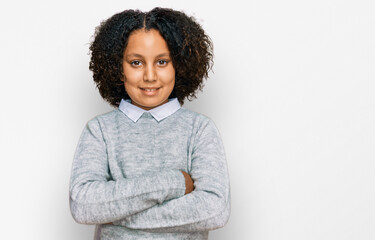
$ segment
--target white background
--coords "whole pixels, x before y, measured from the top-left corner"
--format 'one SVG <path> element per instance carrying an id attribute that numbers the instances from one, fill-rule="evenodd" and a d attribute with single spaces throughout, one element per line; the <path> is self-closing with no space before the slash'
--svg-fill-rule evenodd
<path id="1" fill-rule="evenodd" d="M 112 110 L 110 106 L 101 99 L 93 83 L 88 66 L 88 47 L 95 28 L 103 20 L 127 8 L 151 9 L 156 6 L 170 7 L 196 17 L 213 40 L 215 49 L 215 65 L 203 93 L 186 107 L 211 117 L 219 128 L 225 145 L 230 173 L 232 193 L 232 213 L 228 224 L 222 229 L 211 232 L 210 239 L 223 240 L 231 239 L 242 240 L 375 239 L 375 94 L 375 5 L 373 0 L 326 0 L 304 1 L 293 0 L 207 1 L 198 0 L 180 1 L 102 1 L 25 1 L 0 2 L 0 84 L 1 196 L 1 239 L 73 240 L 92 239 L 94 227 L 76 224 L 70 214 L 68 202 L 68 188 L 72 159 L 79 136 L 86 122 L 97 115 Z"/>

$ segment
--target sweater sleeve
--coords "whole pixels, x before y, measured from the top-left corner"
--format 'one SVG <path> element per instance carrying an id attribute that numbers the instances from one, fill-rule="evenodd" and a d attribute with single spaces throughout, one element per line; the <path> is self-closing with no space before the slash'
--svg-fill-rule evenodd
<path id="1" fill-rule="evenodd" d="M 170 200 L 116 222 L 113 224 L 135 229 L 154 232 L 184 232 L 213 230 L 224 226 L 228 220 L 230 213 L 230 195 L 228 171 L 222 142 L 218 131 L 212 121 L 208 120 L 200 129 L 197 133 L 191 160 L 191 170 L 190 175 L 194 181 L 195 189 L 193 192 L 182 197 Z"/>
<path id="2" fill-rule="evenodd" d="M 73 162 L 70 183 L 70 207 L 73 218 L 79 223 L 90 224 L 102 224 L 116 221 L 124 218 L 169 200 L 183 196 L 185 191 L 185 182 L 184 177 L 180 170 L 175 170 L 167 169 L 154 174 L 130 179 L 125 178 L 112 180 L 109 169 L 106 145 L 99 123 L 96 118 L 88 122 L 81 135 L 76 151 Z"/>

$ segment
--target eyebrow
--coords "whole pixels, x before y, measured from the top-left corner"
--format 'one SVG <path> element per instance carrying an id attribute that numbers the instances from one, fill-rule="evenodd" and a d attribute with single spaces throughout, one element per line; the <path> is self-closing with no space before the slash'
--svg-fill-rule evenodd
<path id="1" fill-rule="evenodd" d="M 124 57 L 135 57 L 142 58 L 144 57 L 140 54 L 134 53 L 130 53 L 132 54 L 128 54 Z M 157 54 L 156 58 L 163 57 L 168 57 L 171 55 L 168 53 L 162 53 L 158 55 Z"/>

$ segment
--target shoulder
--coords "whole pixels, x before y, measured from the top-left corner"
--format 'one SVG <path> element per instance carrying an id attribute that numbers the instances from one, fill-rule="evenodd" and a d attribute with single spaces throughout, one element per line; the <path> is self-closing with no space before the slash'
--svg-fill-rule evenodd
<path id="1" fill-rule="evenodd" d="M 192 140 L 194 148 L 196 149 L 203 145 L 205 149 L 209 146 L 219 146 L 220 151 L 223 151 L 223 144 L 221 139 L 221 135 L 213 120 L 209 117 L 203 114 L 199 113 L 183 108 L 181 108 L 181 119 L 184 119 L 184 121 L 188 121 L 191 127 Z"/>
<path id="2" fill-rule="evenodd" d="M 112 111 L 98 115 L 88 121 L 87 124 L 88 127 L 99 128 L 102 130 L 102 128 L 106 127 L 109 125 L 114 125 L 123 119 L 123 117 L 120 110 L 118 109 L 117 109 L 112 110 Z"/>
<path id="3" fill-rule="evenodd" d="M 177 115 L 177 119 L 175 120 L 179 121 L 189 123 L 187 124 L 200 123 L 205 122 L 210 120 L 209 117 L 206 116 L 200 113 L 195 112 L 191 110 L 181 107 L 178 111 L 176 115 Z"/>
<path id="4" fill-rule="evenodd" d="M 207 128 L 207 127 L 216 129 L 216 127 L 214 121 L 209 117 L 203 114 L 195 112 L 191 110 L 181 107 L 180 112 L 180 119 L 182 119 L 193 127 L 196 131 L 197 132 L 199 132 Z"/>

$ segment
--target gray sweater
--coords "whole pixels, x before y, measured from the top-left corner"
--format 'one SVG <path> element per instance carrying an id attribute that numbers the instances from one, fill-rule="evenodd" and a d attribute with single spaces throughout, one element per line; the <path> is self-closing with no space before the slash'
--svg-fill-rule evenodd
<path id="1" fill-rule="evenodd" d="M 230 214 L 230 193 L 228 171 L 222 142 L 218 131 L 212 121 L 204 116 L 180 107 L 178 111 L 159 122 L 152 117 L 149 112 L 145 112 L 138 121 L 134 122 L 118 109 L 96 117 L 88 122 L 80 138 L 73 161 L 70 185 L 70 205 L 72 216 L 77 222 L 85 224 L 96 224 L 95 239 L 192 239 L 196 240 L 208 239 L 208 231 L 222 227 L 226 224 Z M 181 170 L 188 172 L 194 181 L 195 191 L 185 195 L 185 180 Z"/>

